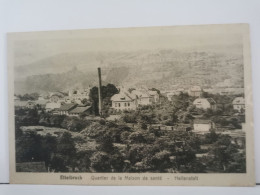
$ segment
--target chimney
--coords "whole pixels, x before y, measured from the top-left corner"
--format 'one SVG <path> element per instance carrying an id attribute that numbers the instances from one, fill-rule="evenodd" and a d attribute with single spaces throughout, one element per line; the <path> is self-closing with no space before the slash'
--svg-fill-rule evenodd
<path id="1" fill-rule="evenodd" d="M 98 68 L 98 76 L 99 80 L 98 91 L 99 107 L 99 115 L 102 116 L 102 104 L 101 89 L 102 85 L 101 76 L 101 68 Z"/>

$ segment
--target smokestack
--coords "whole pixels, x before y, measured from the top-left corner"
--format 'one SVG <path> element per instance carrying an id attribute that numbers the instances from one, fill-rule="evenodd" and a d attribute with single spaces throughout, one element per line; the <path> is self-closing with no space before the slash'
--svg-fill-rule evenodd
<path id="1" fill-rule="evenodd" d="M 102 115 L 102 104 L 101 89 L 102 85 L 101 76 L 101 68 L 98 68 L 98 76 L 99 80 L 98 91 L 99 107 L 99 113 L 101 117 Z"/>

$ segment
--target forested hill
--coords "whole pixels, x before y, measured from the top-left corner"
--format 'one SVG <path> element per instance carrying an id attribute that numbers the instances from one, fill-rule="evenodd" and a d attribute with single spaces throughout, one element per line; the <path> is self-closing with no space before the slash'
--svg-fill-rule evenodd
<path id="1" fill-rule="evenodd" d="M 57 90 L 62 91 L 77 87 L 85 87 L 97 85 L 97 67 L 102 67 L 102 76 L 104 83 L 108 82 L 118 85 L 123 85 L 127 87 L 137 87 L 139 86 L 154 87 L 162 90 L 170 88 L 175 85 L 184 86 L 188 86 L 194 84 L 200 85 L 206 87 L 211 87 L 215 85 L 220 85 L 223 81 L 228 80 L 230 87 L 243 87 L 243 56 L 238 52 L 233 53 L 209 52 L 202 51 L 198 52 L 190 51 L 160 50 L 154 51 L 119 52 L 99 53 L 79 53 L 63 54 L 44 59 L 28 65 L 16 67 L 15 71 L 17 79 L 15 83 L 15 93 L 21 93 L 51 91 Z"/>

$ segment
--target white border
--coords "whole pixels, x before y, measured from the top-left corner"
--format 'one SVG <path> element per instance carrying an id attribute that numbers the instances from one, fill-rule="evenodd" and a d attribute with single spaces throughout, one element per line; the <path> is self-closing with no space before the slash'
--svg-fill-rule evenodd
<path id="1" fill-rule="evenodd" d="M 7 106 L 7 78 L 6 55 L 6 41 L 5 33 L 9 32 L 51 30 L 78 29 L 115 27 L 157 26 L 170 25 L 210 24 L 231 23 L 249 23 L 251 32 L 251 44 L 253 89 L 255 128 L 255 147 L 256 181 L 260 184 L 260 142 L 256 140 L 259 139 L 260 118 L 260 91 L 258 85 L 260 78 L 258 75 L 260 71 L 260 40 L 259 36 L 260 32 L 260 0 L 254 0 L 176 0 L 160 0 L 156 1 L 152 0 L 129 0 L 129 2 L 117 0 L 108 1 L 104 0 L 89 1 L 85 0 L 22 0 L 0 0 L 0 109 L 0 183 L 6 183 L 9 181 L 8 162 L 8 147 Z M 237 189 L 238 194 L 243 194 L 241 190 Z M 15 189 L 21 189 L 16 187 Z"/>

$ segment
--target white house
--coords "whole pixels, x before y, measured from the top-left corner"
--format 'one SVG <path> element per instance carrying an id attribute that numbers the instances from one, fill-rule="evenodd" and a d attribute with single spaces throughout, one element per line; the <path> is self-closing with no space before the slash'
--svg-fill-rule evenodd
<path id="1" fill-rule="evenodd" d="M 148 91 L 144 90 L 133 90 L 131 94 L 136 97 L 137 101 L 137 104 L 140 105 L 151 105 L 153 102 L 153 97 L 150 95 Z"/>
<path id="2" fill-rule="evenodd" d="M 148 93 L 151 97 L 152 98 L 152 102 L 154 103 L 159 102 L 159 95 L 157 91 L 149 90 Z"/>
<path id="3" fill-rule="evenodd" d="M 61 103 L 59 102 L 49 102 L 45 104 L 47 105 L 45 107 L 46 111 L 51 111 L 55 109 L 57 109 L 61 107 Z"/>
<path id="4" fill-rule="evenodd" d="M 113 95 L 111 98 L 112 103 L 112 107 L 110 107 L 116 110 L 116 111 L 131 110 L 136 110 L 137 106 L 137 101 L 134 96 L 126 92 L 123 92 L 123 91 L 118 94 Z"/>
<path id="5" fill-rule="evenodd" d="M 240 113 L 242 109 L 245 109 L 245 99 L 242 97 L 237 97 L 233 100 L 232 105 L 233 105 L 233 109 L 239 111 Z"/>
<path id="6" fill-rule="evenodd" d="M 193 124 L 194 132 L 208 132 L 213 128 L 215 128 L 215 124 L 211 121 L 209 120 L 198 119 L 194 120 Z"/>
<path id="7" fill-rule="evenodd" d="M 60 92 L 52 92 L 51 94 L 50 92 L 49 99 L 50 101 L 56 103 L 60 101 L 60 100 L 64 98 L 64 94 Z"/>
<path id="8" fill-rule="evenodd" d="M 202 90 L 200 86 L 193 86 L 189 89 L 188 94 L 191 96 L 196 97 L 200 97 L 202 93 Z"/>
<path id="9" fill-rule="evenodd" d="M 69 95 L 65 97 L 65 102 L 74 102 L 80 104 L 81 104 L 81 101 L 85 99 L 87 99 L 88 101 L 89 97 L 89 89 L 78 89 L 76 90 L 71 90 L 69 91 Z"/>
<path id="10" fill-rule="evenodd" d="M 198 98 L 194 100 L 193 105 L 197 106 L 196 107 L 196 108 L 203 109 L 205 110 L 211 108 L 209 109 L 215 110 L 216 108 L 216 102 L 211 98 Z"/>

